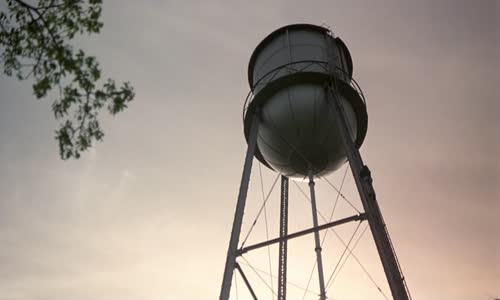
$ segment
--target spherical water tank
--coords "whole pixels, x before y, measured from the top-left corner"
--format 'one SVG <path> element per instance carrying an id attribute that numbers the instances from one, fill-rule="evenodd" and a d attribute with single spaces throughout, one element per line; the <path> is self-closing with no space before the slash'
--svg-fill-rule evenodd
<path id="1" fill-rule="evenodd" d="M 257 143 L 255 155 L 262 163 L 286 176 L 303 178 L 311 172 L 317 176 L 322 176 L 334 171 L 347 161 L 340 133 L 332 113 L 333 108 L 327 87 L 332 88 L 343 105 L 346 118 L 350 126 L 352 136 L 357 147 L 361 146 L 367 131 L 367 114 L 363 97 L 352 78 L 352 63 L 350 53 L 341 39 L 333 37 L 329 30 L 323 27 L 307 24 L 296 24 L 283 27 L 273 32 L 262 41 L 254 51 L 249 62 L 248 77 L 253 96 L 245 106 L 244 124 L 246 138 L 248 139 L 253 114 L 259 114 Z"/>

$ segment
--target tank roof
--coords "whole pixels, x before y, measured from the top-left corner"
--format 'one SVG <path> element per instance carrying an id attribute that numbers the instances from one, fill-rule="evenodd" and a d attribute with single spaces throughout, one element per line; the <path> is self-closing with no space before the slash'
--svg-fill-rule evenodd
<path id="1" fill-rule="evenodd" d="M 258 55 L 262 48 L 273 39 L 278 35 L 287 30 L 292 29 L 303 29 L 315 31 L 323 33 L 326 33 L 330 31 L 329 29 L 321 26 L 311 24 L 303 23 L 297 24 L 292 24 L 284 26 L 274 31 L 265 37 L 257 46 L 253 52 L 250 59 L 248 67 L 248 81 L 251 89 L 253 86 L 253 69 Z"/>

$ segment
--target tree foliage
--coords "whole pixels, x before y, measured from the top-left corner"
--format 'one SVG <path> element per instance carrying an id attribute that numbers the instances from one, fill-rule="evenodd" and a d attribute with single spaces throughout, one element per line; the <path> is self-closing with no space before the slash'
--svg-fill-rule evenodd
<path id="1" fill-rule="evenodd" d="M 38 100 L 53 94 L 52 110 L 56 119 L 60 122 L 60 126 L 56 131 L 56 139 L 59 145 L 61 159 L 77 158 L 96 141 L 101 141 L 104 135 L 99 123 L 98 116 L 101 109 L 106 109 L 113 115 L 121 112 L 134 97 L 134 91 L 128 82 L 119 86 L 111 79 L 101 80 L 101 70 L 95 57 L 86 55 L 82 49 L 75 49 L 71 42 L 76 35 L 99 33 L 103 25 L 100 20 L 102 9 L 102 0 L 39 0 L 36 5 L 20 0 L 6 0 L 6 11 L 0 11 L 0 56 L 4 74 L 17 77 L 19 80 L 34 79 L 33 91 Z"/>

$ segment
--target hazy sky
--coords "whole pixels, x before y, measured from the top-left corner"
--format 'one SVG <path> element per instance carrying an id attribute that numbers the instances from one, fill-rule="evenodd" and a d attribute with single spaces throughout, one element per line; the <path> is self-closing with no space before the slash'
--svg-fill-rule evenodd
<path id="1" fill-rule="evenodd" d="M 82 41 L 84 50 L 98 57 L 107 76 L 132 82 L 138 95 L 127 111 L 113 118 L 104 117 L 105 140 L 77 161 L 60 161 L 54 134 L 56 126 L 50 111 L 50 100 L 35 101 L 30 84 L 0 75 L 0 300 L 105 300 L 214 299 L 218 297 L 246 146 L 242 131 L 241 108 L 249 88 L 246 79 L 248 58 L 261 39 L 279 26 L 300 22 L 329 25 L 347 44 L 353 57 L 354 75 L 366 94 L 369 118 L 368 134 L 361 153 L 373 172 L 375 190 L 414 300 L 471 300 L 500 296 L 500 232 L 499 97 L 498 89 L 500 1 L 364 1 L 107 1 L 104 6 L 102 34 Z M 384 299 L 354 260 L 349 260 L 328 294 L 334 299 Z M 315 259 L 312 236 L 290 241 L 290 280 L 304 287 Z M 367 231 L 354 252 L 386 294 L 390 295 L 371 236 Z M 312 223 L 308 204 L 292 183 L 290 231 L 306 228 Z M 262 201 L 258 164 L 254 166 L 243 230 L 245 234 Z M 330 274 L 343 248 L 333 234 L 329 234 L 324 251 L 326 274 Z M 336 194 L 324 182 L 317 183 L 319 210 L 328 217 Z M 274 193 L 267 213 L 271 237 L 278 235 L 278 193 Z M 268 272 L 267 249 L 247 258 L 258 268 Z M 264 300 L 271 295 L 250 268 L 243 266 Z M 344 193 L 359 208 L 353 180 L 348 176 Z M 265 239 L 264 220 L 260 220 L 250 241 Z M 353 215 L 353 210 L 342 201 L 335 217 Z M 339 227 L 339 234 L 347 240 L 357 224 Z M 266 192 L 276 175 L 263 168 Z M 302 299 L 302 291 L 289 287 L 289 299 Z M 240 300 L 249 298 L 240 279 L 238 283 Z M 273 265 L 277 265 L 277 248 L 271 248 Z M 342 169 L 330 178 L 338 186 Z M 313 279 L 311 289 L 317 292 L 317 283 Z"/>

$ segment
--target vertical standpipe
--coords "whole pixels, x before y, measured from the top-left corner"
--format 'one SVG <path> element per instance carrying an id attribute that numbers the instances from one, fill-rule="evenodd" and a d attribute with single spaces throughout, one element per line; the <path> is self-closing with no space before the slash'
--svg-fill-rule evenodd
<path id="1" fill-rule="evenodd" d="M 287 240 L 283 238 L 285 238 L 288 233 L 288 202 L 289 180 L 286 176 L 281 176 L 281 184 L 280 219 L 280 238 L 284 239 L 279 242 L 279 246 L 278 285 L 278 300 L 286 300 L 286 292 L 287 270 Z"/>

